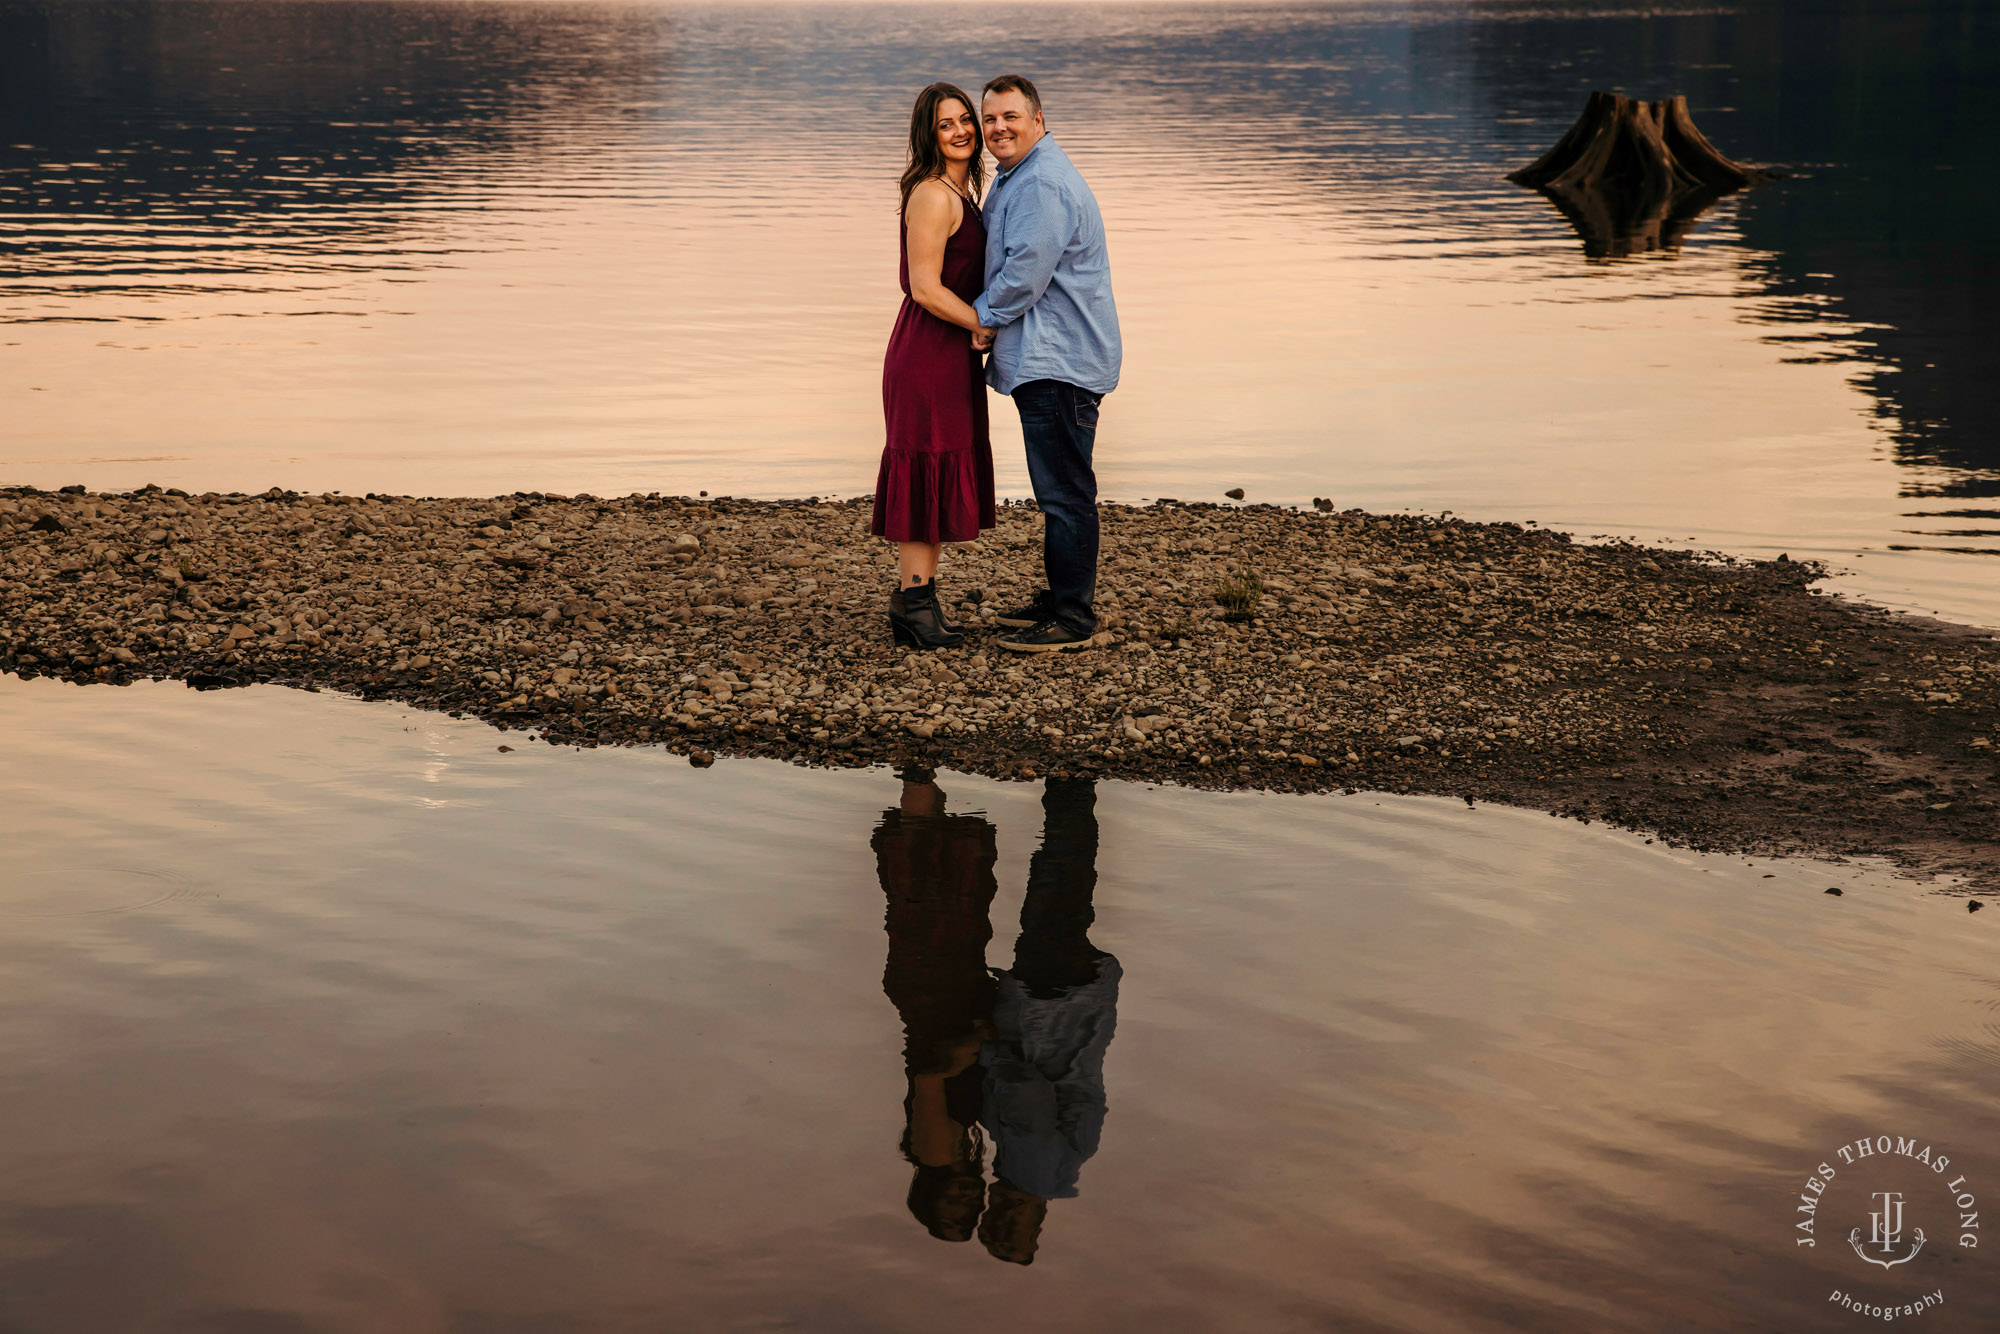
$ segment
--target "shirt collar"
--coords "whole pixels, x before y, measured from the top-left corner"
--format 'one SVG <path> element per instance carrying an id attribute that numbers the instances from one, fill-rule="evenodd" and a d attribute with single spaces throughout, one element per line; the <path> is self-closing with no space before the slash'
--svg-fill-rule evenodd
<path id="1" fill-rule="evenodd" d="M 1030 151 L 1012 166 L 998 173 L 993 183 L 996 190 L 1017 172 L 1031 161 L 1044 145 L 1052 141 L 1052 135 L 1046 132 Z"/>

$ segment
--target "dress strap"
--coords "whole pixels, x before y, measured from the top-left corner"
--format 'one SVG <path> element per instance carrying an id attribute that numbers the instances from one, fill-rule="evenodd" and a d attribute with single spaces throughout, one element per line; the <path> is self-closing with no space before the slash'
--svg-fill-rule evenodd
<path id="1" fill-rule="evenodd" d="M 976 209 L 977 204 L 969 191 L 961 191 L 942 176 L 928 178 L 941 182 L 968 207 Z"/>

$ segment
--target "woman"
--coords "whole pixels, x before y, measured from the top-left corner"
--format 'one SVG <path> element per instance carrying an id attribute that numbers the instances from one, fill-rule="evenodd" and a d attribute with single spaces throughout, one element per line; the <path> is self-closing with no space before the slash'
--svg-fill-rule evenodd
<path id="1" fill-rule="evenodd" d="M 990 822 L 975 814 L 948 814 L 931 770 L 905 769 L 900 806 L 884 812 L 872 840 L 884 896 L 888 949 L 882 986 L 903 1020 L 907 1085 L 900 1150 L 913 1168 L 907 1207 L 934 1237 L 958 1243 L 973 1237 L 985 1201 L 984 1140 L 981 1130 L 983 1071 L 978 1060 L 997 986 L 984 961 L 991 932 L 989 913 L 995 893 L 996 834 Z"/>
<path id="2" fill-rule="evenodd" d="M 901 178 L 902 257 L 900 280 L 905 296 L 885 357 L 883 388 L 887 438 L 879 470 L 871 532 L 898 544 L 898 585 L 890 600 L 890 622 L 896 644 L 923 649 L 958 646 L 964 636 L 944 619 L 935 583 L 943 543 L 971 541 L 996 522 L 985 391 L 974 341 L 983 335 L 972 305 L 983 286 L 985 232 L 977 205 L 983 184 L 982 141 L 972 99 L 952 84 L 934 83 L 919 94 L 912 114 L 908 165 Z"/>

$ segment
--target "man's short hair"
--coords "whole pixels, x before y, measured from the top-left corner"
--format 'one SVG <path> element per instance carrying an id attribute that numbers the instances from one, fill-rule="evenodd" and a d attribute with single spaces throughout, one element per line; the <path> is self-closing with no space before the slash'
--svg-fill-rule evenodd
<path id="1" fill-rule="evenodd" d="M 1033 112 L 1039 116 L 1042 112 L 1042 104 L 1036 86 L 1025 77 L 1015 74 L 1003 74 L 987 82 L 982 91 L 982 97 L 996 93 L 1016 92 L 1022 95 Z"/>

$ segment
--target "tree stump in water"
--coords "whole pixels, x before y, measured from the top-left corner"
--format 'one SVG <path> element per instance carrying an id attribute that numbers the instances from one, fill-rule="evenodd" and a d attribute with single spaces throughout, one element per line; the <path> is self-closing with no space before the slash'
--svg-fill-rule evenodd
<path id="1" fill-rule="evenodd" d="M 1555 146 L 1535 162 L 1507 176 L 1511 182 L 1541 190 L 1575 226 L 1592 257 L 1616 257 L 1678 245 L 1697 217 L 1718 199 L 1737 190 L 1788 175 L 1781 167 L 1740 163 L 1723 155 L 1694 125 L 1684 96 L 1648 102 L 1601 91 L 1592 93 L 1581 116 Z"/>

